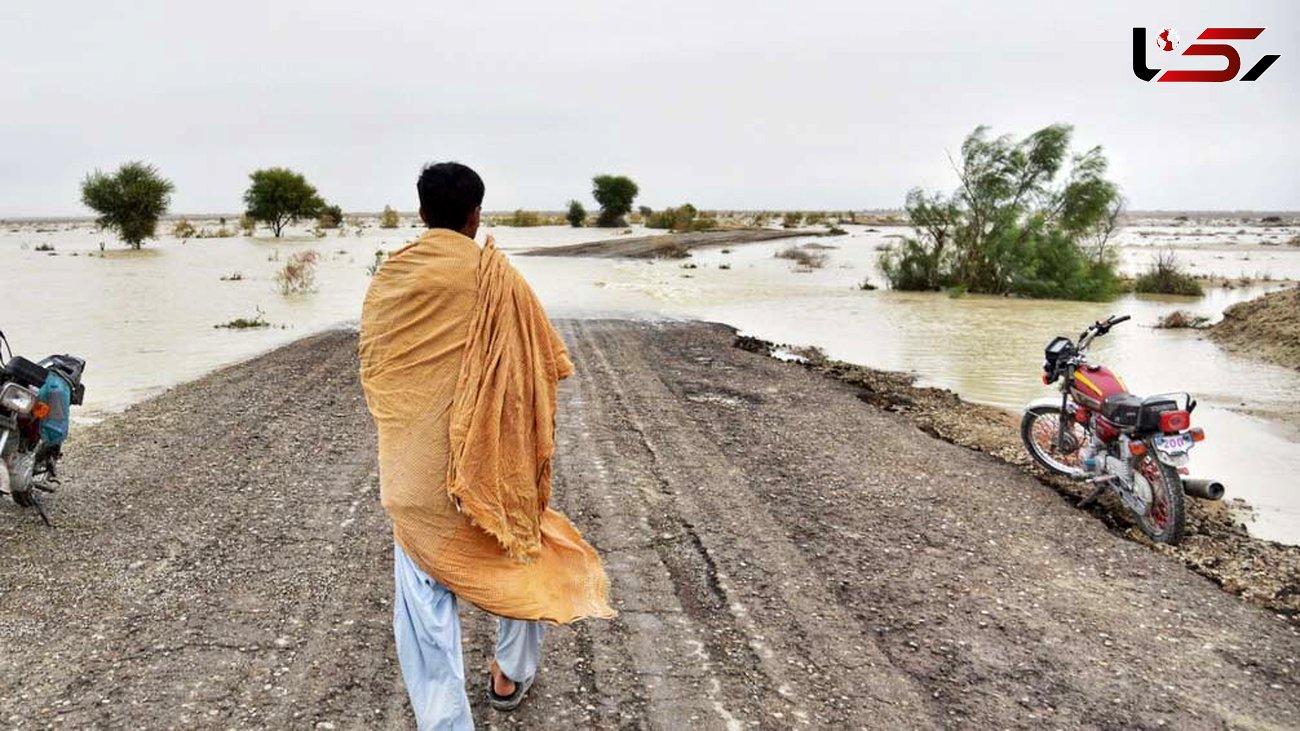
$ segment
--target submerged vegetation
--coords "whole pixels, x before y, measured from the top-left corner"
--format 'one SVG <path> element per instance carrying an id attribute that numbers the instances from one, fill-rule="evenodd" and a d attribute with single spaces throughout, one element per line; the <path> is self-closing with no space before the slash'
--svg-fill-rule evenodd
<path id="1" fill-rule="evenodd" d="M 986 127 L 978 127 L 961 145 L 962 161 L 954 163 L 960 184 L 951 195 L 913 189 L 905 202 L 915 235 L 881 253 L 881 270 L 893 289 L 931 291 L 960 286 L 971 292 L 1060 299 L 1107 300 L 1119 293 L 1120 285 L 1111 238 L 1123 205 L 1117 186 L 1104 177 L 1108 164 L 1099 146 L 1071 156 L 1069 148 L 1072 130 L 1068 125 L 1050 125 L 1018 141 L 1008 136 L 989 138 Z"/>
<path id="2" fill-rule="evenodd" d="M 377 249 L 374 254 L 373 263 L 367 266 L 367 275 L 371 277 L 375 276 L 387 257 L 387 253 L 382 249 Z"/>
<path id="3" fill-rule="evenodd" d="M 1204 293 L 1201 282 L 1183 270 L 1172 249 L 1158 253 L 1156 258 L 1144 273 L 1135 280 L 1133 287 L 1135 292 L 1147 294 L 1165 294 L 1201 297 Z"/>
<path id="4" fill-rule="evenodd" d="M 319 229 L 326 230 L 338 229 L 344 220 L 344 214 L 340 205 L 334 204 L 323 206 L 318 214 L 316 224 Z"/>
<path id="5" fill-rule="evenodd" d="M 319 260 L 319 254 L 314 250 L 308 250 L 291 255 L 283 266 L 276 274 L 274 279 L 282 294 L 287 295 L 308 293 L 315 290 L 315 274 L 316 266 Z"/>
<path id="6" fill-rule="evenodd" d="M 168 210 L 174 185 L 160 175 L 155 167 L 141 162 L 130 162 L 121 166 L 116 173 L 106 174 L 97 170 L 83 179 L 82 186 L 82 203 L 99 214 L 96 223 L 103 229 L 115 231 L 122 240 L 134 249 L 140 249 L 144 241 L 155 236 L 158 221 Z"/>
<path id="7" fill-rule="evenodd" d="M 193 223 L 186 218 L 181 218 L 174 223 L 172 227 L 172 236 L 176 238 L 185 239 L 194 237 L 197 233 L 197 229 Z"/>
<path id="8" fill-rule="evenodd" d="M 314 219 L 326 206 L 316 188 L 307 182 L 304 176 L 286 168 L 259 169 L 250 174 L 251 185 L 243 196 L 247 209 L 246 216 L 254 221 L 264 223 L 271 229 L 276 238 L 281 237 L 284 227 L 300 219 Z"/>
<path id="9" fill-rule="evenodd" d="M 270 327 L 270 323 L 265 320 L 265 313 L 257 306 L 255 316 L 251 318 L 240 317 L 224 323 L 219 324 L 212 326 L 216 329 L 231 329 L 238 330 L 263 328 Z"/>
<path id="10" fill-rule="evenodd" d="M 1185 310 L 1177 310 L 1160 318 L 1155 327 L 1159 329 L 1198 329 L 1206 327 L 1210 321 L 1208 317 L 1193 314 Z"/>
<path id="11" fill-rule="evenodd" d="M 714 230 L 719 226 L 715 215 L 707 212 L 702 213 L 690 203 L 686 203 L 681 206 L 673 208 L 667 208 L 658 212 L 651 212 L 645 219 L 645 227 L 655 229 L 665 229 L 677 232 L 700 231 Z"/>
<path id="12" fill-rule="evenodd" d="M 598 227 L 622 227 L 627 225 L 626 216 L 631 212 L 633 203 L 640 190 L 635 182 L 626 176 L 600 175 L 593 178 L 592 196 L 601 207 L 597 222 Z"/>
<path id="13" fill-rule="evenodd" d="M 820 250 L 816 250 L 806 247 L 791 246 L 776 252 L 775 257 L 793 261 L 796 265 L 795 271 L 807 272 L 824 267 L 829 256 Z"/>
<path id="14" fill-rule="evenodd" d="M 566 215 L 566 219 L 570 226 L 575 228 L 584 226 L 587 215 L 585 207 L 577 200 L 570 200 L 568 206 L 568 210 Z"/>

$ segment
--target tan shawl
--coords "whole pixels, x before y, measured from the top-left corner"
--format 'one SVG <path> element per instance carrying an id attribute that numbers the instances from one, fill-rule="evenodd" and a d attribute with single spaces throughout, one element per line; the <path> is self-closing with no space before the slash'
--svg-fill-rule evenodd
<path id="1" fill-rule="evenodd" d="M 456 386 L 451 415 L 448 491 L 474 522 L 497 539 L 510 557 L 532 560 L 541 552 L 540 522 L 549 502 L 554 441 L 557 382 L 574 372 L 563 343 L 546 316 L 533 291 L 489 238 L 479 259 L 477 303 Z"/>
<path id="2" fill-rule="evenodd" d="M 433 229 L 389 258 L 375 275 L 363 307 L 360 338 L 361 376 L 367 402 L 378 429 L 381 502 L 393 521 L 394 538 L 419 566 L 465 600 L 499 616 L 564 623 L 587 617 L 610 617 L 608 582 L 596 552 L 564 516 L 549 507 L 557 380 L 573 372 L 565 349 L 530 288 L 490 240 L 481 251 L 471 239 L 444 229 Z"/>

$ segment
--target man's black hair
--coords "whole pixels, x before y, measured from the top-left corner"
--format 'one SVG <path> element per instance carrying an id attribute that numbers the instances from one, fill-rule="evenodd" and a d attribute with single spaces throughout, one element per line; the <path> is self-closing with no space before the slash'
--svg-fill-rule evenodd
<path id="1" fill-rule="evenodd" d="M 465 227 L 473 211 L 481 205 L 485 192 L 485 186 L 479 175 L 469 167 L 455 162 L 430 163 L 423 168 L 417 183 L 418 196 L 426 225 L 430 228 L 445 228 L 458 231 Z"/>

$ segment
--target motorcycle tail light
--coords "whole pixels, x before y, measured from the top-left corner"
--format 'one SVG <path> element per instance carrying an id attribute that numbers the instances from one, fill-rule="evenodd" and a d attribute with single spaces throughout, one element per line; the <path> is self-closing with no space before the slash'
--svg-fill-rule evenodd
<path id="1" fill-rule="evenodd" d="M 1188 412 L 1183 410 L 1176 410 L 1162 413 L 1159 419 L 1159 426 L 1161 430 L 1166 433 L 1171 433 L 1180 432 L 1190 427 L 1190 416 Z"/>
<path id="2" fill-rule="evenodd" d="M 1044 385 L 1050 385 L 1049 375 L 1045 373 L 1041 375 L 1041 380 Z"/>
<path id="3" fill-rule="evenodd" d="M 1145 455 L 1147 451 L 1146 443 L 1135 441 L 1129 443 L 1129 451 L 1134 457 Z"/>
<path id="4" fill-rule="evenodd" d="M 50 407 L 48 403 L 40 401 L 37 401 L 33 407 L 31 413 L 32 416 L 38 420 L 46 418 L 50 412 Z"/>
<path id="5" fill-rule="evenodd" d="M 1193 442 L 1200 442 L 1205 439 L 1205 435 L 1203 429 L 1198 427 L 1190 430 L 1189 434 Z"/>

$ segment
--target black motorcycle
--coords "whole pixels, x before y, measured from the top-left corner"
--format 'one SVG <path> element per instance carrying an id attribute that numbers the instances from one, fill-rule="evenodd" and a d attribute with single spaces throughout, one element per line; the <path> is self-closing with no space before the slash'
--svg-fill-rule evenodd
<path id="1" fill-rule="evenodd" d="M 70 406 L 83 404 L 84 397 L 82 375 L 86 365 L 83 359 L 68 355 L 53 355 L 38 362 L 14 355 L 5 336 L 0 332 L 0 410 L 0 493 L 8 494 L 18 505 L 35 508 L 48 525 L 49 520 L 36 496 L 37 492 L 52 493 L 58 484 L 56 465 L 70 429 Z M 3 358 L 6 349 L 10 357 Z"/>

